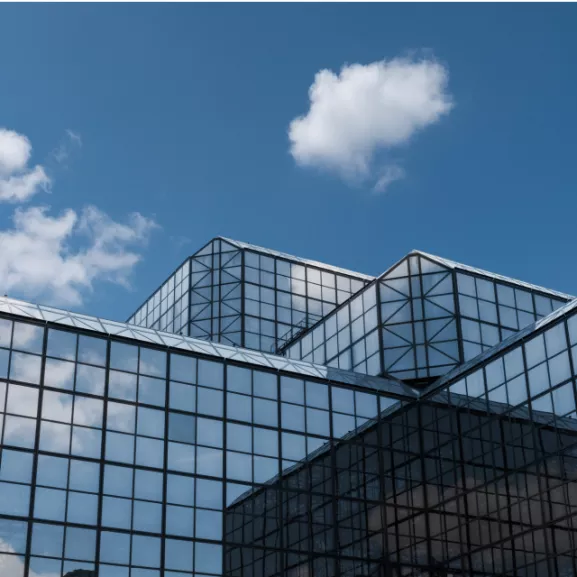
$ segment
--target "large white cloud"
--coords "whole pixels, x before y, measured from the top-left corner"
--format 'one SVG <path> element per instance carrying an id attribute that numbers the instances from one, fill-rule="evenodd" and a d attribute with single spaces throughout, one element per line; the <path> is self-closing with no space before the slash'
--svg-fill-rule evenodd
<path id="1" fill-rule="evenodd" d="M 377 152 L 390 150 L 405 144 L 419 131 L 437 122 L 452 109 L 453 103 L 448 90 L 448 70 L 439 62 L 429 59 L 414 60 L 405 58 L 374 62 L 366 65 L 359 64 L 345 65 L 338 74 L 326 69 L 318 72 L 309 90 L 310 108 L 305 115 L 295 118 L 289 125 L 290 153 L 299 165 L 319 167 L 336 173 L 348 180 L 375 179 L 372 163 Z M 401 171 L 385 169 L 385 177 L 381 176 L 376 188 L 381 190 L 392 181 L 401 178 Z"/>
<path id="2" fill-rule="evenodd" d="M 89 206 L 79 213 L 70 209 L 56 216 L 50 216 L 46 207 L 33 207 L 15 210 L 12 228 L 0 231 L 0 292 L 9 294 L 16 292 L 30 298 L 42 298 L 54 304 L 69 305 L 78 305 L 82 303 L 83 291 L 91 289 L 94 281 L 105 280 L 126 286 L 133 268 L 142 258 L 133 248 L 147 242 L 150 232 L 157 226 L 153 221 L 137 213 L 130 216 L 126 225 L 116 222 L 95 207 Z"/>
<path id="3" fill-rule="evenodd" d="M 31 155 L 32 147 L 27 137 L 11 130 L 0 128 L 0 201 L 11 202 L 23 202 L 42 190 L 46 190 L 50 185 L 50 180 L 44 168 L 40 164 L 30 168 L 28 164 Z"/>

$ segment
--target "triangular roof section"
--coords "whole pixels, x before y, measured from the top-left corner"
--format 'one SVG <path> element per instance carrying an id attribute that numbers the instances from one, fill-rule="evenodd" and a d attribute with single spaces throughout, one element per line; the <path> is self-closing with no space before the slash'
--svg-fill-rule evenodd
<path id="1" fill-rule="evenodd" d="M 536 291 L 558 298 L 568 301 L 574 300 L 575 296 L 550 289 L 494 273 L 490 272 L 434 255 L 418 250 L 413 250 L 407 256 L 417 255 L 421 256 L 447 268 L 483 276 L 495 281 L 502 282 L 517 286 L 524 289 Z"/>
<path id="2" fill-rule="evenodd" d="M 483 277 L 498 282 L 528 290 L 532 290 L 536 292 L 569 302 L 573 301 L 575 297 L 571 295 L 501 275 L 473 267 L 418 250 L 414 249 L 389 267 L 384 272 L 340 304 L 328 314 L 309 327 L 301 331 L 279 347 L 278 351 L 283 351 L 294 342 L 303 338 L 326 320 L 329 316 L 333 315 L 370 288 L 375 283 L 384 279 L 391 280 L 409 275 L 410 266 L 409 261 L 410 256 L 419 256 L 432 264 L 426 270 L 422 270 L 423 273 L 443 272 L 449 270 L 461 271 Z M 425 261 L 421 260 L 421 268 Z"/>
<path id="3" fill-rule="evenodd" d="M 218 239 L 226 242 L 241 249 L 246 249 L 265 254 L 290 260 L 304 264 L 310 265 L 334 272 L 338 274 L 343 274 L 368 281 L 371 281 L 376 277 L 338 267 L 317 261 L 306 259 L 278 251 L 227 238 L 225 237 L 216 237 L 214 240 Z"/>
<path id="4" fill-rule="evenodd" d="M 45 306 L 30 303 L 7 297 L 0 297 L 0 312 L 25 318 L 62 325 L 88 331 L 95 331 L 106 335 L 122 337 L 148 344 L 152 343 L 164 347 L 183 350 L 228 359 L 237 359 L 242 362 L 299 375 L 302 379 L 311 376 L 333 382 L 361 386 L 383 394 L 391 393 L 406 398 L 415 398 L 416 394 L 412 389 L 393 377 L 389 378 L 374 377 L 348 371 L 296 360 L 252 350 L 186 337 L 126 323 L 107 320 Z"/>
<path id="5" fill-rule="evenodd" d="M 486 363 L 487 360 L 507 350 L 512 348 L 552 325 L 558 320 L 569 315 L 573 312 L 577 311 L 577 299 L 574 299 L 548 315 L 516 332 L 501 342 L 472 359 L 456 367 L 431 384 L 419 394 L 421 397 L 426 396 L 439 391 L 445 386 L 455 380 L 473 371 Z"/>

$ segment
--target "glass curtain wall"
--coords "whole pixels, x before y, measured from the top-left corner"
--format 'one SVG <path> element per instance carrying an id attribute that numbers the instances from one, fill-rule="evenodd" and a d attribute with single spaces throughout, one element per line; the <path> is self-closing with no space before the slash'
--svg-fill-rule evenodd
<path id="1" fill-rule="evenodd" d="M 251 363 L 223 359 L 243 351 L 215 344 L 215 355 L 197 355 L 152 344 L 152 339 L 178 339 L 143 329 L 141 335 L 127 324 L 101 322 L 104 327 L 138 337 L 129 339 L 58 324 L 33 323 L 3 312 L 0 321 L 0 575 L 10 577 L 58 577 L 74 571 L 93 571 L 100 577 L 206 577 L 224 574 L 224 511 L 239 495 L 263 486 L 315 450 L 375 417 L 379 412 L 397 401 L 394 395 L 379 393 L 380 381 L 374 378 L 366 389 L 357 375 L 349 378 L 358 386 L 306 376 L 316 371 L 303 363 L 297 371 L 264 370 L 265 355 Z M 97 326 L 99 319 L 17 303 L 22 311 Z M 177 344 L 197 346 L 190 338 Z M 383 390 L 397 386 L 382 380 Z M 2 306 L 16 308 L 13 300 Z"/>
<path id="2" fill-rule="evenodd" d="M 225 574 L 236 577 L 309 576 L 380 576 L 557 577 L 577 575 L 577 415 L 576 411 L 577 307 L 571 304 L 533 329 L 522 331 L 475 362 L 451 372 L 417 401 L 389 409 L 377 419 L 315 454 L 272 484 L 241 496 L 225 510 Z"/>

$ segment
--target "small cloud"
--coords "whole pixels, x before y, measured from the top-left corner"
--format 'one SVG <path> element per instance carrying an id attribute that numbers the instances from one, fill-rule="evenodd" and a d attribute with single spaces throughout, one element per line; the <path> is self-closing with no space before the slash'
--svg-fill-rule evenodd
<path id="1" fill-rule="evenodd" d="M 53 151 L 52 156 L 56 163 L 60 165 L 67 166 L 72 156 L 79 151 L 82 146 L 82 140 L 80 135 L 73 130 L 67 129 L 63 138 L 56 149 Z"/>
<path id="2" fill-rule="evenodd" d="M 307 113 L 293 120 L 289 127 L 290 152 L 297 164 L 304 167 L 317 167 L 337 174 L 350 183 L 376 179 L 374 163 L 375 155 L 407 144 L 416 133 L 437 122 L 453 108 L 453 101 L 447 90 L 448 69 L 433 59 L 412 60 L 407 57 L 375 62 L 365 65 L 360 64 L 344 65 L 338 75 L 329 70 L 320 70 L 309 90 L 310 106 Z M 374 186 L 375 190 L 380 190 L 401 177 L 401 167 L 387 167 Z"/>
<path id="3" fill-rule="evenodd" d="M 80 135 L 76 132 L 70 129 L 66 129 L 66 133 L 70 140 L 74 142 L 77 146 L 81 147 L 82 145 L 82 140 Z"/>
<path id="4" fill-rule="evenodd" d="M 378 179 L 373 188 L 373 192 L 382 193 L 386 192 L 389 186 L 394 182 L 400 180 L 404 178 L 406 174 L 405 170 L 401 167 L 397 165 L 387 165 L 383 170 L 380 177 Z"/>
<path id="5" fill-rule="evenodd" d="M 0 128 L 0 202 L 23 202 L 40 192 L 49 190 L 51 182 L 43 166 L 39 165 L 32 167 L 28 165 L 32 151 L 32 147 L 27 137 L 11 130 Z"/>

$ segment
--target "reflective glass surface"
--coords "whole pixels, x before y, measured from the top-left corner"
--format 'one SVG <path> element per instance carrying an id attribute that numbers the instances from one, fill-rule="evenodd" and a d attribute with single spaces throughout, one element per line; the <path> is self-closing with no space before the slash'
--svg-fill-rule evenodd
<path id="1" fill-rule="evenodd" d="M 0 575 L 12 577 L 59 577 L 75 570 L 95 571 L 99 576 L 152 577 L 198 577 L 223 575 L 225 508 L 242 494 L 270 482 L 320 448 L 374 418 L 399 400 L 376 390 L 381 379 L 367 379 L 367 387 L 315 378 L 311 375 L 260 367 L 255 363 L 225 360 L 221 355 L 200 356 L 134 339 L 118 340 L 104 333 L 88 332 L 52 322 L 48 327 L 5 314 L 0 320 L 2 338 L 0 352 L 6 357 L 7 369 L 0 380 Z M 404 390 L 398 383 L 383 381 L 383 391 L 392 386 L 402 395 Z M 13 308 L 26 306 L 6 298 L 2 304 Z M 57 314 L 53 309 L 36 308 L 38 315 Z M 106 323 L 81 316 L 85 323 Z"/>
<path id="2" fill-rule="evenodd" d="M 280 345 L 299 331 L 312 325 L 370 281 L 373 277 L 227 239 L 214 239 L 183 264 L 128 321 L 133 324 L 216 342 L 274 353 Z"/>
<path id="3" fill-rule="evenodd" d="M 292 339 L 283 349 L 285 356 L 372 375 L 388 374 L 421 387 L 494 346 L 511 335 L 567 303 L 572 297 L 431 256 L 416 251 L 398 263 L 310 329 Z"/>
<path id="4" fill-rule="evenodd" d="M 566 295 L 416 252 L 375 279 L 226 239 L 216 239 L 188 260 L 127 325 L 0 297 L 0 577 L 361 577 L 498 577 L 563 577 L 577 575 L 577 380 L 577 302 Z M 236 346 L 278 346 L 279 328 L 301 329 L 292 319 L 294 311 L 323 318 L 289 345 L 292 359 Z M 199 339 L 175 334 L 178 326 L 197 330 Z M 175 303 L 189 297 L 185 314 Z M 169 332 L 135 325 L 150 323 Z"/>

